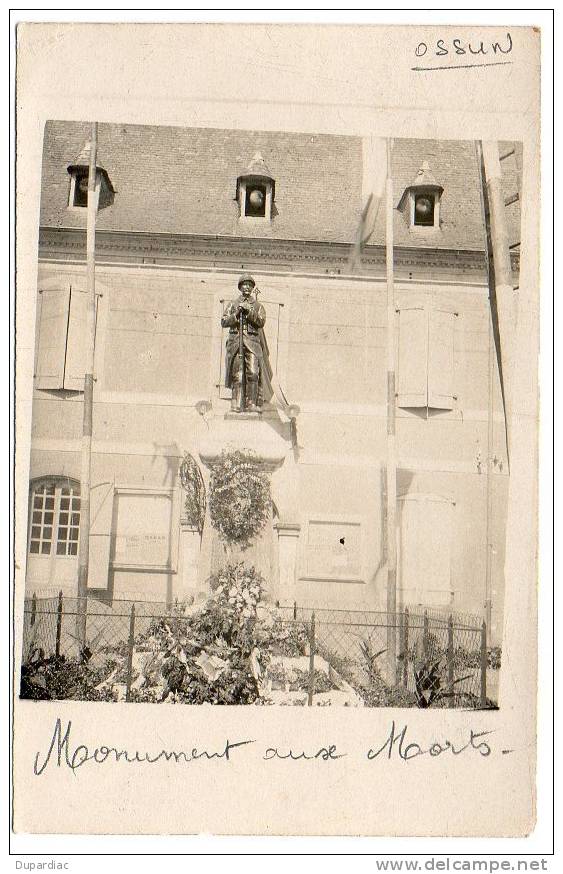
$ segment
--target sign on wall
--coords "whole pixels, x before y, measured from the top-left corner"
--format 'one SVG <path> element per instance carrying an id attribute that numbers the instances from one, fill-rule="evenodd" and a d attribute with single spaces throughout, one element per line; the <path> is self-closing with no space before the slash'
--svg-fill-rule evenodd
<path id="1" fill-rule="evenodd" d="M 175 553 L 174 544 L 176 540 L 173 529 L 173 495 L 169 493 L 160 493 L 137 491 L 117 491 L 115 499 L 114 530 L 114 546 L 113 563 L 114 567 L 129 568 L 172 569 L 175 561 Z"/>
<path id="2" fill-rule="evenodd" d="M 362 526 L 360 521 L 329 519 L 310 519 L 306 525 L 304 567 L 303 578 L 321 580 L 350 581 L 360 581 L 362 574 L 362 556 L 363 552 L 362 535 Z"/>

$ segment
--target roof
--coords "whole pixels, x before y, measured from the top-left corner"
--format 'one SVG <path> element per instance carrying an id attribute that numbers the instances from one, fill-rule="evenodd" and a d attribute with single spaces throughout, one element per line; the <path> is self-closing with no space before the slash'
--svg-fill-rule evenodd
<path id="1" fill-rule="evenodd" d="M 67 167 L 67 172 L 70 174 L 80 171 L 89 170 L 90 158 L 92 144 L 90 140 L 87 140 L 84 145 L 80 153 Z M 100 155 L 99 148 L 96 155 L 96 168 L 103 174 L 110 192 L 114 192 L 112 183 L 102 162 Z"/>
<path id="2" fill-rule="evenodd" d="M 100 229 L 197 235 L 244 236 L 307 240 L 347 241 L 354 238 L 361 187 L 361 141 L 357 138 L 228 130 L 98 124 L 98 141 L 100 153 L 116 193 L 114 204 L 99 212 L 98 225 Z M 47 122 L 45 127 L 41 224 L 47 227 L 84 227 L 84 215 L 68 208 L 69 179 L 66 168 L 83 146 L 90 133 L 89 123 Z M 262 155 L 276 183 L 276 215 L 273 222 L 247 226 L 240 232 L 238 205 L 235 200 L 237 177 L 246 173 L 249 163 L 257 151 Z"/>
<path id="3" fill-rule="evenodd" d="M 440 186 L 435 179 L 427 160 L 424 160 L 415 177 L 411 183 L 410 188 L 438 188 L 443 190 L 443 186 Z"/>
<path id="4" fill-rule="evenodd" d="M 113 204 L 99 212 L 98 229 L 137 232 L 353 243 L 362 212 L 362 138 L 285 132 L 269 132 L 113 124 L 98 124 L 98 152 L 116 193 Z M 395 244 L 417 248 L 484 249 L 484 239 L 478 169 L 473 142 L 395 139 L 393 153 L 395 206 L 426 160 L 436 181 L 444 188 L 441 205 L 441 229 L 420 234 L 411 232 L 399 210 L 395 216 Z M 50 121 L 45 126 L 40 224 L 48 228 L 83 228 L 85 221 L 82 211 L 68 209 L 69 179 L 67 168 L 89 139 L 90 123 Z M 272 222 L 240 223 L 235 183 L 258 155 L 275 181 L 275 214 Z M 380 209 L 370 244 L 384 244 L 385 220 Z"/>
<path id="5" fill-rule="evenodd" d="M 270 178 L 274 178 L 266 165 L 263 157 L 260 152 L 256 152 L 253 157 L 250 163 L 242 175 L 247 176 L 256 176 Z"/>

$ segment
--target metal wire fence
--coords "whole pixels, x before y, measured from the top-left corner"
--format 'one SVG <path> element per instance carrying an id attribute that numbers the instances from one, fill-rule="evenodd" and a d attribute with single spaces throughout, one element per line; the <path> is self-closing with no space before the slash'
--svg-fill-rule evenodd
<path id="1" fill-rule="evenodd" d="M 77 618 L 79 614 L 79 602 L 77 598 L 64 596 L 60 593 L 57 597 L 26 599 L 24 607 L 23 639 L 22 648 L 23 660 L 29 659 L 34 651 L 40 651 L 47 655 L 64 656 L 68 658 L 79 658 L 85 647 L 88 659 L 93 664 L 103 662 L 108 652 L 119 653 L 126 648 L 130 629 L 131 611 L 134 606 L 136 635 L 148 628 L 153 620 L 168 614 L 172 608 L 164 602 L 150 602 L 125 599 L 113 599 L 111 607 L 99 600 L 88 600 L 86 614 L 86 632 L 84 641 L 77 637 Z"/>
<path id="2" fill-rule="evenodd" d="M 405 610 L 392 614 L 382 611 L 305 608 L 296 604 L 282 608 L 286 615 L 309 624 L 315 616 L 315 648 L 343 677 L 369 697 L 371 689 L 376 694 L 383 683 L 413 694 L 419 706 L 435 705 L 458 707 L 488 707 L 495 704 L 487 698 L 487 670 L 491 659 L 486 640 L 486 626 L 474 616 L 455 613 L 445 615 L 437 610 Z M 396 658 L 390 675 L 386 659 L 390 638 L 395 640 Z M 398 696 L 397 703 L 408 704 L 408 698 Z"/>
<path id="3" fill-rule="evenodd" d="M 293 605 L 276 609 L 285 627 L 308 641 L 310 689 L 309 700 L 311 704 L 316 667 L 321 660 L 340 684 L 348 685 L 369 706 L 434 706 L 488 708 L 496 704 L 487 697 L 487 671 L 490 659 L 484 623 L 464 622 L 461 614 L 443 616 L 436 612 L 405 610 L 399 613 L 312 608 Z M 23 630 L 23 663 L 35 657 L 56 656 L 85 663 L 99 670 L 117 657 L 125 666 L 123 680 L 128 701 L 133 680 L 135 652 L 140 652 L 153 624 L 168 614 L 178 615 L 178 609 L 161 602 L 114 600 L 110 606 L 100 601 L 88 599 L 85 638 L 77 637 L 78 600 L 59 593 L 58 597 L 25 599 Z M 389 640 L 394 641 L 395 658 L 389 672 Z"/>

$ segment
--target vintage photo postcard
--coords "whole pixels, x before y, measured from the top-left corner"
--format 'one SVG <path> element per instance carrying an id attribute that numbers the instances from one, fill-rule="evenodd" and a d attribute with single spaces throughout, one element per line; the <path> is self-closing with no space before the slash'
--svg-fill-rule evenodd
<path id="1" fill-rule="evenodd" d="M 238 26 L 25 25 L 18 38 L 18 430 L 14 679 L 15 830 L 26 832 L 524 836 L 534 825 L 536 642 L 539 36 L 530 28 L 351 28 Z M 341 38 L 363 50 L 388 43 L 365 75 L 386 74 L 376 94 L 346 100 L 330 52 Z M 291 88 L 248 100 L 250 68 L 228 86 L 229 66 L 249 44 L 261 45 L 267 29 L 273 67 Z M 163 100 L 149 72 L 168 42 L 187 77 Z M 292 43 L 312 53 L 306 64 L 327 75 L 296 90 L 294 71 L 282 65 Z M 215 84 L 202 93 L 188 78 L 208 47 L 214 50 L 204 69 Z M 171 785 L 181 803 L 162 820 L 158 807 Z M 109 66 L 85 70 L 102 44 Z M 116 81 L 109 64 L 127 44 Z M 141 70 L 135 49 L 151 49 Z M 426 802 L 432 787 L 442 786 L 433 806 Z M 79 59 L 76 78 L 68 77 L 68 64 Z M 391 803 L 376 815 L 382 792 Z"/>

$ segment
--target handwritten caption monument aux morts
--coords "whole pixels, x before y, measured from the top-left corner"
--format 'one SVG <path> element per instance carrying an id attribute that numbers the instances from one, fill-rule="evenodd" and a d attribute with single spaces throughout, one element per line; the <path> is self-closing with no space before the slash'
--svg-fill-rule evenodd
<path id="1" fill-rule="evenodd" d="M 36 752 L 32 771 L 39 777 L 50 767 L 67 767 L 74 773 L 87 764 L 110 764 L 123 763 L 149 765 L 168 762 L 177 763 L 187 763 L 205 760 L 222 760 L 229 762 L 242 756 L 251 748 L 264 761 L 304 762 L 308 761 L 329 762 L 344 758 L 349 755 L 360 756 L 369 762 L 385 759 L 406 762 L 421 757 L 436 758 L 443 755 L 457 756 L 465 754 L 487 757 L 495 752 L 488 737 L 493 731 L 478 731 L 468 728 L 462 741 L 453 742 L 449 739 L 433 740 L 430 744 L 416 741 L 409 732 L 408 725 L 398 726 L 393 719 L 387 732 L 370 748 L 349 753 L 333 744 L 312 746 L 308 749 L 287 747 L 267 746 L 252 739 L 233 741 L 227 740 L 216 749 L 190 747 L 186 750 L 162 749 L 153 752 L 136 750 L 101 744 L 91 747 L 71 739 L 72 721 L 68 721 L 64 730 L 61 719 L 57 718 L 49 743 L 45 750 Z"/>

